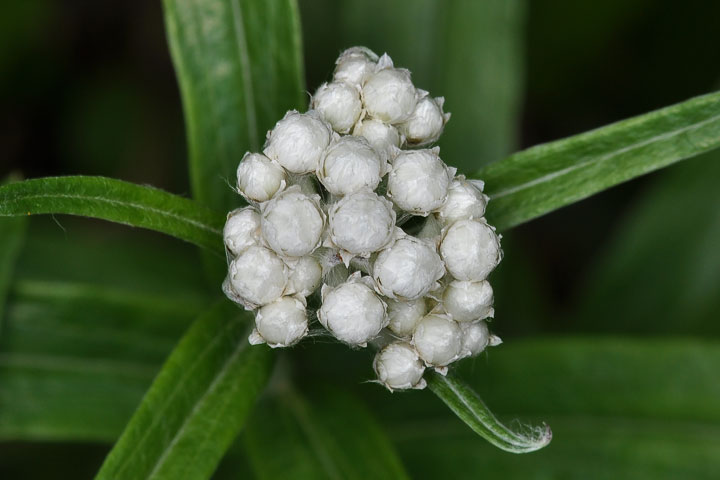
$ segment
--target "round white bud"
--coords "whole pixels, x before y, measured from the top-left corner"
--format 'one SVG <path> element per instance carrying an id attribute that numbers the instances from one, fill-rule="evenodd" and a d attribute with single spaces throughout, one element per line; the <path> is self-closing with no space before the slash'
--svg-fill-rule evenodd
<path id="1" fill-rule="evenodd" d="M 405 136 L 409 144 L 416 145 L 425 145 L 436 141 L 442 133 L 445 123 L 449 120 L 450 114 L 445 114 L 442 110 L 442 106 L 444 102 L 443 96 L 436 99 L 426 96 L 419 100 L 411 116 L 397 127 Z"/>
<path id="2" fill-rule="evenodd" d="M 231 262 L 229 269 L 229 281 L 232 293 L 236 294 L 239 300 L 249 309 L 270 303 L 283 295 L 287 284 L 288 272 L 285 263 L 269 249 L 259 246 L 251 246 Z"/>
<path id="3" fill-rule="evenodd" d="M 261 206 L 261 225 L 263 237 L 269 246 L 277 253 L 284 256 L 300 257 L 309 254 L 319 245 L 325 222 L 325 217 L 319 205 L 318 196 L 311 197 L 301 192 L 299 187 L 293 186 L 279 194 Z"/>
<path id="4" fill-rule="evenodd" d="M 317 177 L 331 194 L 338 195 L 344 195 L 368 188 L 373 191 L 378 185 L 386 170 L 386 166 L 377 153 L 363 137 L 343 136 L 328 147 L 317 168 Z"/>
<path id="5" fill-rule="evenodd" d="M 266 201 L 273 197 L 277 192 L 285 187 L 286 183 L 286 174 L 283 168 L 262 154 L 247 152 L 241 161 L 237 169 L 237 187 L 240 194 L 249 201 L 260 202 Z"/>
<path id="6" fill-rule="evenodd" d="M 378 71 L 369 77 L 365 83 L 362 90 L 363 103 L 369 115 L 386 123 L 395 124 L 402 122 L 410 117 L 414 110 L 418 100 L 418 96 L 407 69 L 386 68 Z"/>
<path id="7" fill-rule="evenodd" d="M 305 305 L 296 298 L 286 296 L 264 306 L 258 310 L 255 320 L 256 329 L 249 338 L 250 344 L 267 343 L 271 348 L 291 346 L 296 343 L 308 333 L 308 323 Z"/>
<path id="8" fill-rule="evenodd" d="M 438 212 L 438 217 L 444 224 L 448 225 L 458 220 L 467 219 L 480 219 L 484 214 L 488 198 L 477 185 L 482 185 L 482 182 L 472 181 L 465 180 L 464 176 L 460 175 L 453 180 L 448 188 L 447 199 L 445 203 Z"/>
<path id="9" fill-rule="evenodd" d="M 396 342 L 389 344 L 377 353 L 373 362 L 373 366 L 379 381 L 390 390 L 416 388 L 420 389 L 425 387 L 426 383 L 422 378 L 425 368 L 417 353 L 410 344 L 400 342 Z"/>
<path id="10" fill-rule="evenodd" d="M 490 343 L 490 336 L 487 324 L 483 321 L 477 321 L 479 322 L 465 323 L 461 325 L 463 332 L 463 339 L 461 356 L 463 357 L 474 356 L 482 352 Z"/>
<path id="11" fill-rule="evenodd" d="M 290 273 L 288 285 L 288 293 L 297 294 L 307 297 L 313 293 L 319 287 L 322 280 L 322 269 L 318 260 L 311 256 L 303 256 L 291 264 L 290 269 Z"/>
<path id="12" fill-rule="evenodd" d="M 396 216 L 391 203 L 386 199 L 369 190 L 364 190 L 346 196 L 331 206 L 328 217 L 330 239 L 334 245 L 350 253 L 366 256 L 385 247 L 393 238 Z"/>
<path id="13" fill-rule="evenodd" d="M 289 111 L 275 126 L 268 134 L 266 145 L 263 153 L 268 157 L 278 163 L 290 172 L 300 174 L 312 172 L 316 169 L 321 157 L 331 138 L 331 130 L 325 122 L 308 113 L 302 115 L 296 111 Z"/>
<path id="14" fill-rule="evenodd" d="M 486 280 L 475 282 L 455 280 L 449 283 L 443 294 L 443 305 L 446 312 L 455 320 L 459 322 L 468 322 L 480 319 L 485 319 L 494 315 L 493 302 L 493 291 L 490 283 Z"/>
<path id="15" fill-rule="evenodd" d="M 224 242 L 229 251 L 235 256 L 240 254 L 252 245 L 258 245 L 261 237 L 260 222 L 260 216 L 252 206 L 231 211 L 228 215 L 223 231 Z"/>
<path id="16" fill-rule="evenodd" d="M 445 366 L 459 358 L 461 353 L 463 337 L 462 330 L 457 322 L 443 315 L 429 314 L 419 321 L 413 336 L 413 343 L 420 357 L 429 365 L 440 367 Z"/>
<path id="17" fill-rule="evenodd" d="M 389 318 L 388 328 L 396 335 L 403 338 L 412 336 L 418 322 L 424 317 L 427 312 L 426 299 L 421 297 L 415 300 L 403 301 L 388 300 L 387 304 L 388 320 Z"/>
<path id="18" fill-rule="evenodd" d="M 426 242 L 410 236 L 399 238 L 392 246 L 380 252 L 373 266 L 373 277 L 376 283 L 376 287 L 380 293 L 393 299 L 412 300 L 422 297 L 437 286 L 437 281 L 446 273 L 442 260 L 435 250 Z"/>
<path id="19" fill-rule="evenodd" d="M 475 220 L 461 220 L 456 222 L 445 231 L 440 248 L 440 252 L 448 271 L 458 280 L 475 281 L 484 280 L 498 264 L 502 258 L 502 252 L 499 239 L 492 228 L 484 222 Z"/>
<path id="20" fill-rule="evenodd" d="M 366 346 L 367 342 L 376 337 L 387 324 L 386 307 L 385 303 L 364 283 L 351 276 L 348 281 L 334 288 L 323 286 L 322 291 L 322 304 L 317 313 L 319 322 L 333 335 L 341 341 L 354 346 Z"/>
<path id="21" fill-rule="evenodd" d="M 375 71 L 378 57 L 374 52 L 364 47 L 353 47 L 344 51 L 339 57 L 336 62 L 336 66 L 333 77 L 335 81 L 345 82 L 352 85 L 358 86 L 362 86 L 367 78 Z"/>
<path id="22" fill-rule="evenodd" d="M 315 93 L 311 101 L 312 108 L 316 110 L 324 120 L 328 122 L 335 131 L 342 133 L 348 133 L 357 121 L 360 116 L 362 109 L 362 104 L 360 97 L 358 88 L 346 83 L 334 82 L 322 84 Z"/>
<path id="23" fill-rule="evenodd" d="M 388 195 L 399 208 L 414 214 L 425 215 L 440 208 L 446 200 L 447 192 L 451 179 L 454 174 L 454 169 L 449 169 L 438 156 L 438 149 L 428 149 L 424 150 L 403 151 L 393 160 L 393 166 L 388 179 Z"/>
<path id="24" fill-rule="evenodd" d="M 358 122 L 353 131 L 353 135 L 365 138 L 376 151 L 385 161 L 389 161 L 395 156 L 395 152 L 401 145 L 403 141 L 397 129 L 391 125 L 375 119 L 365 119 Z"/>

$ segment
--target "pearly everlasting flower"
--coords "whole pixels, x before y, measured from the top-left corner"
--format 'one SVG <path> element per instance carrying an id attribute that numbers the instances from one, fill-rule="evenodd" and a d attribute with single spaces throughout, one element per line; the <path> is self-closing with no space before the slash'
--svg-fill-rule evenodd
<path id="1" fill-rule="evenodd" d="M 290 111 L 275 126 L 269 133 L 264 151 L 265 155 L 278 163 L 290 172 L 298 174 L 313 172 L 317 167 L 321 157 L 331 138 L 331 129 L 324 121 L 309 113 L 301 114 L 296 111 Z"/>
<path id="2" fill-rule="evenodd" d="M 412 341 L 419 355 L 428 366 L 443 367 L 451 363 L 460 357 L 462 350 L 463 333 L 459 324 L 446 316 L 432 313 L 421 319 L 417 326 Z"/>
<path id="3" fill-rule="evenodd" d="M 318 260 L 311 256 L 303 256 L 291 262 L 289 278 L 287 289 L 287 293 L 300 295 L 306 297 L 312 294 L 320 285 L 322 281 L 322 268 Z"/>
<path id="4" fill-rule="evenodd" d="M 276 193 L 284 188 L 287 182 L 286 174 L 282 167 L 265 156 L 261 154 L 247 152 L 237 168 L 237 184 L 238 192 L 247 200 L 253 202 L 263 202 L 268 200 L 273 197 Z"/>
<path id="5" fill-rule="evenodd" d="M 364 105 L 369 115 L 389 124 L 395 124 L 407 120 L 413 112 L 418 100 L 418 95 L 410 77 L 410 72 L 404 69 L 393 68 L 392 62 L 387 55 L 383 55 L 378 64 L 378 70 L 367 79 L 362 89 L 362 96 Z"/>
<path id="6" fill-rule="evenodd" d="M 364 47 L 354 47 L 344 51 L 339 57 L 336 62 L 336 66 L 333 77 L 336 82 L 344 82 L 356 86 L 362 86 L 368 77 L 373 74 L 377 66 L 378 56 L 368 48 Z"/>
<path id="7" fill-rule="evenodd" d="M 318 112 L 321 117 L 331 125 L 334 130 L 340 133 L 348 133 L 357 121 L 360 116 L 362 109 L 362 105 L 358 88 L 347 83 L 337 82 L 327 83 L 320 86 L 311 100 L 311 107 Z"/>
<path id="8" fill-rule="evenodd" d="M 261 225 L 263 237 L 269 246 L 277 253 L 284 256 L 301 256 L 309 254 L 319 245 L 325 225 L 325 216 L 319 205 L 319 195 L 310 196 L 301 192 L 299 187 L 292 186 L 261 206 Z"/>
<path id="9" fill-rule="evenodd" d="M 379 382 L 386 386 L 391 391 L 396 389 L 400 390 L 412 388 L 418 389 L 422 389 L 426 387 L 426 381 L 422 378 L 425 368 L 425 366 L 412 346 L 403 342 L 397 342 L 395 343 L 390 343 L 377 353 L 373 362 L 373 366 L 378 378 Z"/>
<path id="10" fill-rule="evenodd" d="M 442 296 L 443 306 L 446 312 L 455 320 L 459 322 L 468 322 L 494 316 L 493 301 L 493 291 L 490 283 L 486 280 L 475 282 L 455 280 L 448 284 Z"/>
<path id="11" fill-rule="evenodd" d="M 449 186 L 455 171 L 444 164 L 438 155 L 439 148 L 425 150 L 403 151 L 393 160 L 393 167 L 388 178 L 388 195 L 399 208 L 411 213 L 425 216 L 441 207 L 446 199 Z"/>
<path id="12" fill-rule="evenodd" d="M 392 299 L 413 300 L 423 296 L 438 286 L 437 281 L 446 273 L 442 260 L 430 243 L 411 237 L 407 236 L 399 239 L 392 245 L 380 252 L 373 266 L 373 276 L 378 292 Z"/>
<path id="13" fill-rule="evenodd" d="M 427 301 L 422 297 L 415 300 L 402 301 L 388 300 L 387 305 L 387 312 L 389 321 L 388 326 L 389 330 L 400 338 L 407 338 L 411 337 L 418 323 L 427 314 Z"/>
<path id="14" fill-rule="evenodd" d="M 251 246 L 230 263 L 228 277 L 223 287 L 226 294 L 235 301 L 242 304 L 248 309 L 253 309 L 271 302 L 283 295 L 288 281 L 288 271 L 284 262 L 269 249 L 259 246 Z"/>
<path id="15" fill-rule="evenodd" d="M 256 210 L 252 206 L 234 210 L 228 214 L 226 223 L 223 230 L 224 244 L 233 256 L 237 256 L 251 246 L 259 244 L 261 235 L 260 221 L 260 217 Z"/>
<path id="16" fill-rule="evenodd" d="M 426 145 L 435 142 L 441 135 L 444 127 L 450 117 L 449 113 L 444 113 L 442 109 L 444 102 L 444 97 L 434 99 L 427 95 L 419 100 L 411 116 L 406 120 L 397 126 L 406 138 L 408 143 L 414 145 Z"/>
<path id="17" fill-rule="evenodd" d="M 499 237 L 495 234 L 494 229 L 482 221 L 472 220 L 459 220 L 445 231 L 440 248 L 440 252 L 448 271 L 458 280 L 475 281 L 484 280 L 498 264 L 502 258 L 502 254 Z"/>
<path id="18" fill-rule="evenodd" d="M 357 123 L 353 131 L 353 135 L 365 138 L 380 156 L 383 160 L 388 161 L 393 160 L 403 142 L 403 138 L 395 127 L 375 119 L 364 119 Z"/>
<path id="19" fill-rule="evenodd" d="M 386 199 L 369 190 L 364 190 L 346 196 L 331 206 L 328 214 L 329 232 L 329 237 L 331 244 L 353 255 L 361 255 L 366 256 L 387 246 L 394 236 L 396 215 L 392 207 L 392 203 Z"/>
<path id="20" fill-rule="evenodd" d="M 296 298 L 286 296 L 264 306 L 258 310 L 255 320 L 256 326 L 248 339 L 251 344 L 267 343 L 271 348 L 282 347 L 287 347 L 295 344 L 308 333 L 308 324 L 305 305 Z"/>
<path id="21" fill-rule="evenodd" d="M 468 180 L 462 175 L 455 178 L 451 183 L 448 189 L 447 198 L 445 203 L 437 213 L 438 218 L 445 224 L 449 225 L 458 220 L 471 219 L 481 219 L 484 215 L 488 199 L 486 195 L 482 193 L 482 188 L 483 182 Z"/>
<path id="22" fill-rule="evenodd" d="M 335 195 L 345 195 L 364 189 L 375 190 L 386 170 L 386 164 L 363 137 L 344 136 L 334 142 L 328 147 L 317 168 L 317 177 L 329 192 Z"/>
<path id="23" fill-rule="evenodd" d="M 366 277 L 361 278 L 359 272 L 350 277 L 347 282 L 333 288 L 326 285 L 322 286 L 322 304 L 318 311 L 318 319 L 323 326 L 339 340 L 352 346 L 366 347 L 368 341 L 376 337 L 387 324 L 386 305 L 367 284 Z"/>
<path id="24" fill-rule="evenodd" d="M 482 321 L 460 324 L 463 331 L 463 342 L 461 356 L 466 357 L 470 357 L 475 356 L 482 352 L 488 346 L 494 346 L 502 343 L 499 337 L 490 334 L 486 322 Z"/>

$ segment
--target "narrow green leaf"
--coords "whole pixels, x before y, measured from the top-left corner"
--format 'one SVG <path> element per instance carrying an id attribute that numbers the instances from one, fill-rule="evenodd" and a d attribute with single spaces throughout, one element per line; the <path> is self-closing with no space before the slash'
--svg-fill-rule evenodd
<path id="1" fill-rule="evenodd" d="M 409 478 L 391 443 L 366 407 L 352 396 L 335 390 L 324 390 L 309 401 L 296 392 L 283 389 L 276 397 L 263 403 L 253 415 L 245 433 L 245 447 L 254 472 L 259 479 L 386 479 Z"/>
<path id="2" fill-rule="evenodd" d="M 269 376 L 273 358 L 267 348 L 251 348 L 247 340 L 247 327 L 246 316 L 228 302 L 222 301 L 198 319 L 183 338 L 170 356 L 120 438 L 106 460 L 96 478 L 103 479 L 131 478 L 136 479 L 208 478 L 241 428 Z"/>
<path id="3" fill-rule="evenodd" d="M 112 442 L 118 437 L 165 358 L 195 315 L 207 305 L 203 299 L 186 296 L 182 298 L 100 285 L 48 281 L 22 281 L 12 287 L 5 326 L 0 341 L 0 440 L 33 440 L 56 441 L 60 440 Z"/>
<path id="4" fill-rule="evenodd" d="M 720 205 L 720 151 L 713 151 L 696 160 L 684 164 L 666 172 L 635 202 L 628 206 L 615 234 L 597 259 L 594 270 L 585 287 L 577 309 L 573 311 L 572 324 L 577 330 L 653 334 L 672 334 L 716 335 L 720 333 L 718 314 L 720 307 L 720 217 L 717 210 Z"/>
<path id="5" fill-rule="evenodd" d="M 506 229 L 570 204 L 617 184 L 720 146 L 720 93 L 713 93 L 569 138 L 533 147 L 480 170 L 475 176 L 486 181 L 486 191 L 493 201 L 487 212 L 489 221 L 500 229 Z"/>
<path id="6" fill-rule="evenodd" d="M 475 391 L 452 375 L 445 376 L 435 373 L 430 373 L 428 380 L 428 386 L 448 407 L 474 431 L 494 445 L 503 450 L 513 453 L 525 453 L 534 451 L 542 448 L 549 444 L 552 439 L 552 434 L 549 426 L 537 427 L 523 427 L 523 432 L 514 431 L 502 424 L 490 411 Z"/>
<path id="7" fill-rule="evenodd" d="M 300 109 L 306 105 L 299 19 L 295 0 L 164 0 L 165 20 L 171 52 L 181 91 L 187 130 L 191 181 L 194 198 L 213 208 L 226 211 L 238 205 L 240 199 L 228 184 L 234 184 L 236 166 L 246 151 L 260 151 L 266 131 L 290 109 Z"/>
<path id="8" fill-rule="evenodd" d="M 223 216 L 208 209 L 193 201 L 154 188 L 102 177 L 77 177 L 53 177 L 28 180 L 0 187 L 0 217 L 58 213 L 92 217 L 158 231 L 221 253 Z"/>

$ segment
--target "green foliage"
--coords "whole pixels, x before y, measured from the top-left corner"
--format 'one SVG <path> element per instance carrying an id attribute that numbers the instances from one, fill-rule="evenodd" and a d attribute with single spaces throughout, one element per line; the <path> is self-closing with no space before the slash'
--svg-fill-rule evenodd
<path id="1" fill-rule="evenodd" d="M 486 181 L 486 192 L 492 199 L 492 207 L 488 211 L 488 220 L 500 230 L 507 229 L 577 201 L 622 182 L 713 149 L 720 145 L 720 92 L 696 98 L 668 107 L 569 138 L 533 147 L 480 170 L 475 176 Z"/>
<path id="2" fill-rule="evenodd" d="M 428 387 L 464 422 L 474 431 L 500 449 L 513 453 L 525 453 L 534 451 L 542 448 L 549 444 L 552 438 L 550 427 L 543 427 L 527 428 L 529 432 L 522 432 L 514 431 L 502 424 L 490 411 L 476 392 L 452 375 L 445 376 L 432 372 L 428 377 Z"/>
<path id="3" fill-rule="evenodd" d="M 210 207 L 227 211 L 238 204 L 239 198 L 229 185 L 234 184 L 236 166 L 246 151 L 257 151 L 261 149 L 265 133 L 289 109 L 303 109 L 305 103 L 299 19 L 295 0 L 164 0 L 165 19 L 170 47 L 182 96 L 188 141 L 190 174 L 194 198 Z"/>
<path id="4" fill-rule="evenodd" d="M 21 249 L 24 239 L 27 226 L 27 219 L 22 217 L 17 217 L 13 218 L 0 218 L 0 334 L 2 330 L 6 300 L 10 286 L 12 276 L 14 272 L 15 263 Z"/>
<path id="5" fill-rule="evenodd" d="M 100 479 L 133 478 L 207 478 L 213 472 L 245 421 L 270 373 L 273 360 L 267 348 L 252 348 L 246 341 L 248 331 L 247 315 L 241 315 L 231 303 L 223 301 L 215 306 L 197 320 L 181 340 L 166 362 L 96 477 Z"/>
<path id="6" fill-rule="evenodd" d="M 28 180 L 0 187 L 0 217 L 56 213 L 87 216 L 162 232 L 211 250 L 222 252 L 222 216 L 190 200 L 153 188 L 102 177 L 54 177 Z"/>
<path id="7" fill-rule="evenodd" d="M 297 392 L 282 387 L 274 397 L 267 399 L 254 413 L 244 436 L 246 450 L 256 476 L 260 479 L 400 479 L 408 477 L 394 447 L 372 415 L 356 398 L 333 389 L 322 389 L 309 400 Z"/>

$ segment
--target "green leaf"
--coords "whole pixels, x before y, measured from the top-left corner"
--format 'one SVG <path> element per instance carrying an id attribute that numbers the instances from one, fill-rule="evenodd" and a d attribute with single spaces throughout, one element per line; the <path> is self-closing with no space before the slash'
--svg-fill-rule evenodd
<path id="1" fill-rule="evenodd" d="M 165 20 L 170 48 L 180 87 L 187 128 L 191 182 L 194 198 L 215 209 L 226 211 L 240 204 L 240 199 L 228 184 L 234 184 L 236 168 L 244 152 L 261 150 L 265 134 L 289 109 L 300 109 L 306 105 L 299 21 L 295 0 L 164 0 Z"/>
<path id="2" fill-rule="evenodd" d="M 246 451 L 256 476 L 261 479 L 305 479 L 399 479 L 408 477 L 391 443 L 366 407 L 351 395 L 335 390 L 321 389 L 321 393 L 309 401 L 296 392 L 284 388 L 278 395 L 264 402 L 254 413 L 245 433 Z"/>
<path id="3" fill-rule="evenodd" d="M 520 432 L 514 431 L 502 424 L 490 411 L 476 392 L 452 375 L 445 376 L 432 372 L 428 377 L 428 386 L 448 407 L 474 431 L 494 445 L 503 450 L 513 453 L 525 453 L 534 451 L 542 448 L 549 444 L 552 439 L 552 433 L 548 426 L 531 428 L 525 427 L 526 432 Z"/>
<path id="4" fill-rule="evenodd" d="M 236 307 L 223 300 L 195 322 L 170 356 L 98 474 L 98 479 L 134 478 L 208 478 L 241 428 L 269 376 L 273 359 L 268 348 L 251 348 L 247 340 L 247 315 L 242 315 Z"/>
<path id="5" fill-rule="evenodd" d="M 172 296 L 101 285 L 50 281 L 25 281 L 14 284 L 7 311 L 6 326 L 0 341 L 0 440 L 60 440 L 112 442 L 118 437 L 165 358 L 192 319 L 207 303 L 200 297 L 185 296 L 179 299 Z"/>
<path id="6" fill-rule="evenodd" d="M 720 93 L 712 93 L 569 138 L 533 147 L 480 170 L 475 176 L 486 181 L 486 191 L 492 200 L 488 212 L 488 220 L 501 231 L 580 200 L 614 185 L 720 146 Z"/>
<path id="7" fill-rule="evenodd" d="M 571 322 L 575 328 L 587 331 L 604 331 L 659 334 L 677 333 L 701 335 L 717 335 L 720 331 L 718 316 L 720 309 L 720 218 L 718 211 L 720 196 L 718 184 L 720 177 L 720 151 L 715 151 L 664 173 L 635 203 L 630 205 L 615 234 L 598 258 Z"/>
<path id="8" fill-rule="evenodd" d="M 87 216 L 158 231 L 221 253 L 223 248 L 221 231 L 224 217 L 192 201 L 154 188 L 102 177 L 78 177 L 53 177 L 28 180 L 0 187 L 0 217 L 55 213 Z"/>
<path id="9" fill-rule="evenodd" d="M 407 398 L 379 397 L 373 404 L 413 475 L 450 478 L 474 478 L 479 470 L 489 478 L 716 478 L 720 468 L 717 452 L 720 447 L 720 404 L 716 401 L 720 394 L 717 366 L 720 362 L 720 342 L 696 340 L 642 340 L 623 338 L 586 337 L 557 339 L 549 338 L 507 343 L 490 351 L 485 357 L 461 363 L 459 372 L 495 407 L 501 418 L 541 418 L 553 425 L 554 439 L 550 447 L 526 456 L 509 455 L 488 445 L 454 418 L 450 418 L 443 406 L 419 396 L 410 410 Z"/>
<path id="10" fill-rule="evenodd" d="M 6 300 L 17 258 L 22 248 L 27 227 L 27 219 L 22 217 L 14 218 L 0 218 L 0 332 L 1 334 L 4 321 L 4 315 Z"/>

